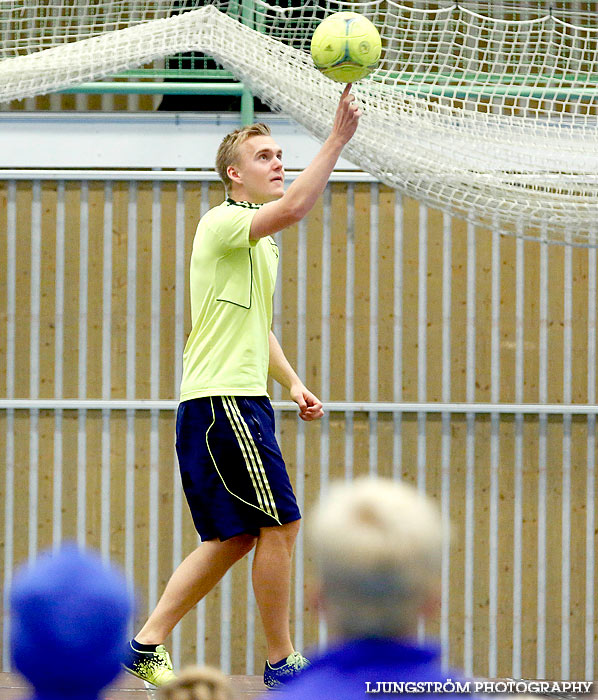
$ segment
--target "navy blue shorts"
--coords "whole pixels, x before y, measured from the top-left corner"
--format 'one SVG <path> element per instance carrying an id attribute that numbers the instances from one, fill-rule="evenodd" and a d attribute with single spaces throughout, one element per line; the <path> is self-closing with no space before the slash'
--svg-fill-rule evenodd
<path id="1" fill-rule="evenodd" d="M 301 517 L 282 455 L 275 436 L 274 412 L 268 397 L 215 396 L 188 400 L 179 404 L 176 427 L 176 446 L 183 487 L 196 529 L 203 541 L 215 539 L 225 540 L 240 534 L 259 535 L 260 528 L 285 524 L 297 520 Z"/>

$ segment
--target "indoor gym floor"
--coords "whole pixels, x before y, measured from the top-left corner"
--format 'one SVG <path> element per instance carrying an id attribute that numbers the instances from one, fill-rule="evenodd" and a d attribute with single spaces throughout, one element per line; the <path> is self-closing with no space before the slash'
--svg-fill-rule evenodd
<path id="1" fill-rule="evenodd" d="M 116 680 L 101 696 L 106 700 L 154 700 L 155 693 L 144 688 L 143 681 L 123 672 Z M 238 676 L 230 676 L 234 697 L 239 700 L 249 700 L 260 696 L 267 692 L 261 676 Z M 20 675 L 15 673 L 0 673 L 0 700 L 25 700 L 32 696 L 28 686 Z"/>
<path id="2" fill-rule="evenodd" d="M 153 691 L 146 690 L 142 681 L 126 673 L 122 673 L 116 680 L 101 696 L 103 700 L 157 700 L 157 694 Z M 229 677 L 232 685 L 234 700 L 252 700 L 268 693 L 264 685 L 262 676 L 246 676 L 237 675 Z M 26 700 L 31 697 L 28 685 L 18 673 L 0 673 L 0 700 Z M 532 695 L 523 695 L 522 698 L 535 698 L 539 700 L 547 698 L 554 700 L 598 700 L 598 684 L 595 683 L 591 693 L 580 695 L 564 693 L 551 693 Z M 515 696 L 505 694 L 480 696 L 490 700 L 509 700 Z"/>

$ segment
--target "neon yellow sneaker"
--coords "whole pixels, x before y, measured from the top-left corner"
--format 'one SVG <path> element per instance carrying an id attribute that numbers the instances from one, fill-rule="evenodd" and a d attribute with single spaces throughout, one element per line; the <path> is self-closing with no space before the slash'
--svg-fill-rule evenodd
<path id="1" fill-rule="evenodd" d="M 127 659 L 121 664 L 125 670 L 141 679 L 147 684 L 157 687 L 162 686 L 176 678 L 170 656 L 163 645 L 158 645 L 155 652 L 151 651 L 139 651 L 133 648 L 129 641 L 129 647 L 127 651 Z"/>

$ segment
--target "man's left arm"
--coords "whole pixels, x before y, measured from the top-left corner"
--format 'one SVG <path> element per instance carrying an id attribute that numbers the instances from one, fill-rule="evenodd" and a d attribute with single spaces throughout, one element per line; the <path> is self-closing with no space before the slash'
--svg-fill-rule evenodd
<path id="1" fill-rule="evenodd" d="M 299 406 L 299 415 L 303 420 L 308 421 L 320 418 L 324 414 L 321 401 L 307 389 L 289 363 L 274 333 L 270 330 L 269 337 L 269 374 L 284 387 L 288 389 L 291 397 Z"/>

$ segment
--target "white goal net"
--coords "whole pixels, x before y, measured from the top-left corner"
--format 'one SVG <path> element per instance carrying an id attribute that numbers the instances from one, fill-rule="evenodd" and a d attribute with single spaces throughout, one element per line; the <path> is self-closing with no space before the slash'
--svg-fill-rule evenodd
<path id="1" fill-rule="evenodd" d="M 201 51 L 213 57 L 273 108 L 284 111 L 320 139 L 330 128 L 341 87 L 321 75 L 313 66 L 309 53 L 310 36 L 320 20 L 333 11 L 354 10 L 374 21 L 383 38 L 383 59 L 373 74 L 353 87 L 364 113 L 357 133 L 345 150 L 346 157 L 387 184 L 427 204 L 516 235 L 584 245 L 598 244 L 598 17 L 594 13 L 576 8 L 551 10 L 548 3 L 413 3 L 409 6 L 387 1 L 343 2 L 339 0 L 221 0 L 208 4 L 194 0 L 133 2 L 0 0 L 0 101 L 48 93 L 107 76 L 180 52 Z"/>

